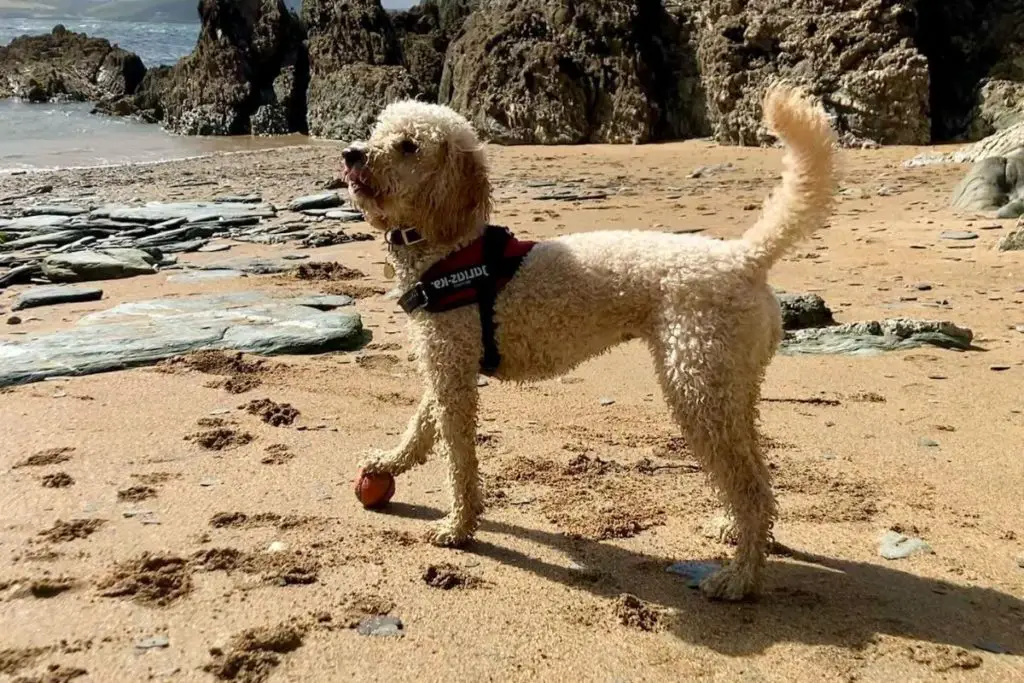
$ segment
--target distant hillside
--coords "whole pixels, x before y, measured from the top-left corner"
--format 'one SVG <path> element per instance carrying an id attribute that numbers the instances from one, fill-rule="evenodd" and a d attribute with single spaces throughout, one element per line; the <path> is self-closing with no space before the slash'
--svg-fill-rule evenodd
<path id="1" fill-rule="evenodd" d="M 0 0 L 0 18 L 88 18 L 108 20 L 155 22 L 192 23 L 198 21 L 197 0 Z M 382 0 L 383 7 L 387 9 L 405 9 L 416 4 L 416 0 Z M 286 4 L 296 10 L 301 6 L 301 0 L 285 0 Z"/>

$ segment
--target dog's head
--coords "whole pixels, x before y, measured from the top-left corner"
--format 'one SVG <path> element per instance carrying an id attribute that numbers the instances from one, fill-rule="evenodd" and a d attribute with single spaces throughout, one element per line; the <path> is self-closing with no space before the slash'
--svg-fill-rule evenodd
<path id="1" fill-rule="evenodd" d="M 466 119 L 447 107 L 415 101 L 401 101 L 390 105 L 380 114 L 368 140 L 353 143 L 343 151 L 344 172 L 353 204 L 365 214 L 369 222 L 377 229 L 416 228 L 428 243 L 452 244 L 467 235 L 476 233 L 488 220 L 491 208 L 490 187 L 483 148 L 474 130 Z"/>

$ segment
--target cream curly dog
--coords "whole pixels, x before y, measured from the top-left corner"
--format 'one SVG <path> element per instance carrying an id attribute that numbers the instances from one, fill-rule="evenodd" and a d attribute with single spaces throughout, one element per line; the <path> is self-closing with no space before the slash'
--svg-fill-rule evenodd
<path id="1" fill-rule="evenodd" d="M 790 86 L 776 85 L 764 99 L 765 124 L 785 143 L 785 168 L 780 186 L 768 197 L 758 220 L 739 240 L 725 240 L 643 231 L 594 231 L 541 242 L 530 251 L 512 280 L 498 293 L 494 313 L 501 365 L 494 375 L 502 380 L 529 381 L 556 377 L 627 339 L 642 338 L 653 354 L 663 392 L 690 448 L 722 495 L 736 528 L 737 548 L 734 561 L 703 582 L 702 589 L 710 598 L 739 599 L 758 590 L 776 509 L 768 471 L 756 434 L 760 384 L 782 335 L 780 308 L 767 281 L 768 269 L 798 241 L 825 225 L 832 209 L 836 183 L 834 134 L 823 111 Z M 402 291 L 412 287 L 429 266 L 481 236 L 491 214 L 491 190 L 484 150 L 468 120 L 446 107 L 405 100 L 388 106 L 380 115 L 368 141 L 355 143 L 343 152 L 351 199 L 375 228 L 384 231 L 414 227 L 424 240 L 407 246 L 394 246 L 390 256 Z M 475 445 L 482 322 L 476 304 L 440 313 L 416 311 L 410 315 L 412 340 L 426 388 L 418 408 L 397 448 L 374 455 L 363 464 L 367 470 L 398 475 L 423 462 L 434 447 L 448 460 L 452 511 L 431 529 L 433 543 L 456 546 L 468 540 L 477 528 L 482 502 Z"/>

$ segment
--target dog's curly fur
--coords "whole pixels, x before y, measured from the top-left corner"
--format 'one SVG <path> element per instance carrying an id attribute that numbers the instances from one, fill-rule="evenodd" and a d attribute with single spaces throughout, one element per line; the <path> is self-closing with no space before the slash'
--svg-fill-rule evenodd
<path id="1" fill-rule="evenodd" d="M 785 144 L 785 168 L 780 186 L 770 195 L 757 222 L 740 239 L 723 241 L 696 236 L 639 231 L 594 231 L 541 242 L 530 252 L 514 279 L 500 292 L 496 305 L 497 341 L 502 357 L 498 378 L 520 382 L 556 377 L 627 339 L 640 338 L 650 347 L 667 402 L 690 447 L 722 495 L 735 525 L 737 548 L 734 561 L 702 583 L 705 595 L 737 600 L 758 590 L 776 510 L 769 474 L 755 431 L 760 385 L 782 335 L 780 308 L 766 278 L 769 269 L 791 246 L 825 224 L 833 206 L 836 182 L 834 134 L 822 109 L 787 85 L 771 87 L 764 100 L 765 123 Z M 428 266 L 481 235 L 491 212 L 490 186 L 484 150 L 469 122 L 446 107 L 405 100 L 388 106 L 380 115 L 368 141 L 351 146 L 366 157 L 345 167 L 353 201 L 377 230 L 416 227 L 426 241 L 393 249 L 399 286 L 410 288 Z M 416 312 L 411 315 L 411 332 L 426 391 L 398 447 L 372 456 L 363 465 L 368 470 L 397 475 L 424 461 L 434 447 L 448 460 L 452 511 L 432 529 L 432 541 L 444 545 L 460 545 L 474 533 L 482 507 L 475 443 L 478 398 L 477 379 L 482 348 L 479 316 L 475 305 L 439 314 Z"/>

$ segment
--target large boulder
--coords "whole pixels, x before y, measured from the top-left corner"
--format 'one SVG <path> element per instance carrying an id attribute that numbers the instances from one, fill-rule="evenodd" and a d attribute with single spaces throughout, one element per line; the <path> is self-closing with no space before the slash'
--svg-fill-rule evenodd
<path id="1" fill-rule="evenodd" d="M 682 46 L 673 42 L 679 37 L 675 19 L 658 0 L 492 0 L 469 16 L 459 37 L 449 47 L 438 99 L 467 116 L 486 139 L 508 144 L 641 143 L 672 135 L 673 129 L 688 127 L 680 113 L 676 65 L 668 60 Z"/>
<path id="2" fill-rule="evenodd" d="M 951 204 L 955 209 L 980 212 L 998 210 L 1002 211 L 1001 217 L 1016 217 L 1024 213 L 1024 145 L 1016 150 L 1003 156 L 991 156 L 977 161 L 955 189 L 951 199 Z"/>
<path id="3" fill-rule="evenodd" d="M 407 10 L 390 12 L 390 17 L 398 36 L 401 47 L 404 65 L 421 88 L 423 99 L 436 102 L 448 45 L 459 34 L 466 19 L 479 3 L 479 0 L 424 0 Z"/>
<path id="4" fill-rule="evenodd" d="M 268 134 L 304 130 L 307 67 L 301 23 L 281 0 L 200 0 L 199 11 L 202 27 L 195 49 L 171 69 L 155 87 L 166 127 L 176 133 L 193 135 Z"/>
<path id="5" fill-rule="evenodd" d="M 420 86 L 404 66 L 401 42 L 391 19 L 378 0 L 305 0 L 301 11 L 308 32 L 309 82 L 306 101 L 309 133 L 316 137 L 347 140 L 366 136 L 374 117 L 388 104 L 395 100 L 418 95 L 421 91 Z"/>
<path id="6" fill-rule="evenodd" d="M 72 32 L 59 25 L 48 34 L 15 38 L 7 47 L 0 47 L 0 98 L 17 97 L 27 101 L 40 102 L 55 100 L 94 101 L 106 98 L 116 98 L 133 94 L 147 71 L 139 56 L 122 49 L 101 38 L 90 38 L 86 34 Z"/>
<path id="7" fill-rule="evenodd" d="M 833 115 L 844 142 L 854 144 L 871 141 L 883 144 L 927 144 L 931 139 L 929 108 L 929 74 L 927 61 L 913 43 L 916 16 L 907 3 L 896 0 L 749 0 L 704 0 L 700 3 L 703 19 L 697 43 L 711 126 L 718 141 L 739 144 L 764 144 L 773 140 L 762 125 L 761 103 L 765 89 L 776 78 L 783 77 L 803 85 Z"/>

